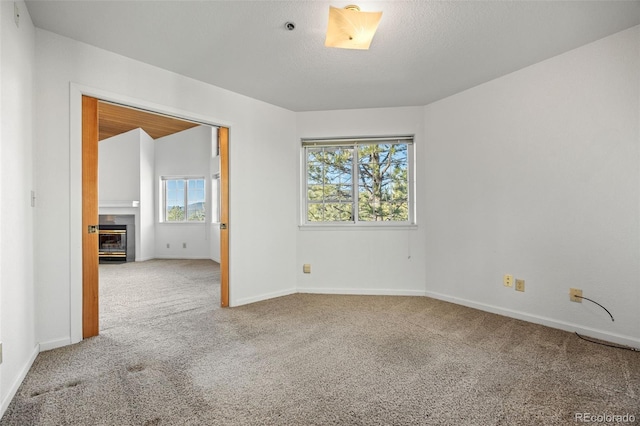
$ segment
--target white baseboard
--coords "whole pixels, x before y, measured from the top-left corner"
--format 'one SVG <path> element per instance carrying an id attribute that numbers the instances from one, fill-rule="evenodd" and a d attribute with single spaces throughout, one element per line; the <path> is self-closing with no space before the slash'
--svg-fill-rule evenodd
<path id="1" fill-rule="evenodd" d="M 235 307 L 240 306 L 261 301 L 293 294 L 297 292 L 295 288 L 291 288 L 293 289 L 289 289 L 276 292 L 268 293 L 257 296 L 247 298 L 243 298 L 235 300 L 232 300 L 230 306 Z"/>
<path id="2" fill-rule="evenodd" d="M 182 256 L 164 255 L 157 255 L 148 259 L 150 260 L 154 259 L 175 260 L 210 260 L 210 256 L 186 256 L 180 257 Z"/>
<path id="3" fill-rule="evenodd" d="M 70 338 L 63 338 L 61 339 L 53 340 L 45 342 L 40 342 L 39 347 L 40 352 L 42 352 L 54 349 L 65 346 L 67 346 L 73 343 Z"/>
<path id="4" fill-rule="evenodd" d="M 449 302 L 504 316 L 513 318 L 558 329 L 570 332 L 577 332 L 582 335 L 609 342 L 640 349 L 640 339 L 608 332 L 548 318 L 481 303 L 433 292 L 427 291 L 425 296 Z"/>
<path id="5" fill-rule="evenodd" d="M 40 351 L 40 347 L 36 344 L 30 356 L 26 363 L 20 371 L 18 377 L 14 381 L 9 388 L 7 393 L 5 397 L 2 401 L 0 408 L 0 418 L 3 416 L 9 405 L 23 381 L 34 362 L 37 356 Z"/>
<path id="6" fill-rule="evenodd" d="M 332 294 L 355 295 L 367 295 L 390 296 L 425 296 L 426 294 L 424 290 L 413 290 L 391 289 L 373 289 L 351 288 L 297 288 L 297 293 L 320 294 Z"/>

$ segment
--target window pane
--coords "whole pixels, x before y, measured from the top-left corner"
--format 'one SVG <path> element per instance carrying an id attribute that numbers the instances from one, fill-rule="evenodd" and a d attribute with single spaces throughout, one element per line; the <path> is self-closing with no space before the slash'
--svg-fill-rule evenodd
<path id="1" fill-rule="evenodd" d="M 204 179 L 188 179 L 188 189 L 187 198 L 188 202 L 187 209 L 187 221 L 205 221 L 205 202 Z"/>
<path id="2" fill-rule="evenodd" d="M 164 199 L 165 221 L 170 222 L 199 221 L 204 221 L 206 212 L 205 207 L 205 184 L 204 179 L 163 179 L 165 192 Z"/>
<path id="3" fill-rule="evenodd" d="M 183 179 L 170 179 L 165 181 L 165 191 L 166 189 L 165 198 L 166 201 L 165 206 L 165 217 L 166 221 L 185 221 L 185 202 L 184 189 L 185 183 Z"/>
<path id="4" fill-rule="evenodd" d="M 318 222 L 353 221 L 353 207 L 352 203 L 353 185 L 352 171 L 353 167 L 353 147 L 324 147 L 320 148 L 307 148 L 307 221 Z"/>
<path id="5" fill-rule="evenodd" d="M 352 203 L 337 203 L 315 204 L 308 204 L 308 209 L 307 220 L 310 222 L 336 222 L 353 221 Z"/>
<path id="6" fill-rule="evenodd" d="M 317 184 L 313 185 L 309 184 L 308 187 L 307 192 L 307 196 L 309 201 L 321 201 L 323 198 L 323 187 L 321 184 Z"/>
<path id="7" fill-rule="evenodd" d="M 358 170 L 359 174 L 358 195 L 358 221 L 409 221 L 408 196 L 407 144 L 381 144 L 379 145 L 363 145 L 358 147 Z"/>

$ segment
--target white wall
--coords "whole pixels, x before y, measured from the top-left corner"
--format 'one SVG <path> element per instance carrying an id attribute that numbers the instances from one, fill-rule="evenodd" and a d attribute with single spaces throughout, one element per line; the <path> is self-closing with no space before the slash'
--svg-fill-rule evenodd
<path id="1" fill-rule="evenodd" d="M 155 195 L 155 189 L 154 185 L 155 179 L 155 148 L 154 141 L 147 133 L 140 129 L 138 129 L 140 133 L 139 144 L 140 142 L 140 162 L 139 166 L 140 174 L 140 194 L 139 213 L 140 219 L 136 225 L 136 231 L 137 235 L 136 248 L 137 254 L 136 261 L 142 261 L 151 259 L 155 257 Z"/>
<path id="2" fill-rule="evenodd" d="M 210 126 L 199 126 L 155 140 L 155 180 L 157 201 L 156 206 L 156 237 L 155 254 L 157 258 L 194 258 L 207 259 L 211 257 L 211 243 L 210 239 L 211 213 L 210 208 L 206 213 L 206 220 L 201 223 L 168 223 L 159 221 L 163 214 L 161 210 L 162 190 L 159 185 L 162 177 L 200 177 L 205 178 L 206 186 L 206 205 L 211 207 L 211 197 L 210 184 L 213 130 Z"/>
<path id="3" fill-rule="evenodd" d="M 3 87 L 4 83 L 2 70 L 3 56 L 2 42 L 5 38 L 2 31 L 3 25 L 4 8 L 0 6 L 0 166 L 3 158 L 2 153 L 3 127 L 2 123 L 3 119 L 2 107 L 3 99 Z M 3 275 L 2 262 L 0 261 L 0 343 L 2 340 L 2 299 Z M 2 372 L 3 368 L 0 362 L 0 419 L 5 410 L 4 405 L 6 391 L 3 391 L 2 380 Z M 3 197 L 1 189 L 3 180 L 1 171 L 0 173 L 0 224 L 2 223 L 2 219 Z M 0 241 L 3 241 L 2 227 L 0 226 Z M 2 244 L 0 244 L 0 259 L 2 258 Z"/>
<path id="4" fill-rule="evenodd" d="M 210 259 L 220 263 L 221 261 L 221 255 L 220 244 L 221 240 L 220 235 L 220 219 L 219 217 L 214 222 L 212 218 L 212 224 L 210 227 L 209 237 L 210 243 Z M 210 174 L 212 185 L 214 175 L 219 174 L 221 170 L 220 157 L 218 152 L 218 137 L 217 128 L 213 128 L 212 143 L 212 155 L 210 165 Z M 214 209 L 219 210 L 219 196 L 216 192 L 215 199 L 211 199 L 211 213 L 213 214 Z"/>
<path id="5" fill-rule="evenodd" d="M 3 70 L 3 55 L 2 40 L 5 40 L 2 29 L 4 25 L 3 16 L 5 16 L 4 7 L 0 7 L 0 165 L 2 164 L 3 158 L 2 154 L 3 128 L 2 122 L 4 117 L 2 108 L 3 98 L 3 88 L 4 84 L 2 68 Z M 2 372 L 3 368 L 0 362 L 0 418 L 4 414 L 5 408 L 5 399 L 9 400 L 5 395 L 8 391 L 3 390 L 4 388 L 2 384 L 3 376 Z M 0 342 L 2 342 L 2 291 L 4 279 L 3 276 L 2 262 L 0 261 Z M 3 196 L 1 191 L 3 179 L 0 171 L 0 224 L 2 223 Z M 3 241 L 3 236 L 2 227 L 0 226 L 0 241 Z M 2 244 L 0 244 L 0 259 L 2 258 Z"/>
<path id="6" fill-rule="evenodd" d="M 640 81 L 640 27 L 635 27 L 427 106 L 425 110 L 426 158 L 422 188 L 425 200 L 427 287 L 429 295 L 476 307 L 640 347 L 640 256 L 639 241 L 640 199 L 639 117 Z M 599 307 L 586 301 L 581 304 L 568 302 L 569 287 L 582 288 L 584 296 L 598 301 L 613 313 L 615 322 Z M 524 294 L 502 286 L 502 277 L 507 272 L 527 281 Z"/>
<path id="7" fill-rule="evenodd" d="M 80 93 L 86 93 L 137 106 L 230 127 L 230 302 L 232 306 L 292 292 L 296 285 L 296 192 L 297 172 L 290 164 L 297 164 L 298 158 L 294 113 L 42 30 L 36 29 L 36 69 L 44 71 L 36 73 L 36 113 L 38 117 L 36 148 L 39 153 L 36 166 L 36 179 L 39 183 L 40 203 L 36 219 L 39 234 L 35 254 L 39 319 L 37 327 L 39 340 L 47 349 L 79 340 L 81 335 L 81 233 Z M 265 176 L 268 180 L 270 191 L 264 189 Z M 278 205 L 277 210 L 264 207 Z M 279 250 L 273 250 L 276 241 Z"/>
<path id="8" fill-rule="evenodd" d="M 135 215 L 135 261 L 142 261 L 154 258 L 155 245 L 154 196 L 154 140 L 145 132 L 139 128 L 112 137 L 99 142 L 99 214 L 126 215 L 130 214 Z M 134 201 L 139 203 L 137 207 L 133 207 Z"/>
<path id="9" fill-rule="evenodd" d="M 0 121 L 0 278 L 0 337 L 2 341 L 3 357 L 0 366 L 0 417 L 5 410 L 38 352 L 38 347 L 35 334 L 35 308 L 33 251 L 34 225 L 34 210 L 31 206 L 31 190 L 35 190 L 33 174 L 34 72 L 35 32 L 24 2 L 17 2 L 20 12 L 19 27 L 14 24 L 14 2 L 0 2 L 0 65 L 1 70 L 0 99 L 1 110 Z"/>
<path id="10" fill-rule="evenodd" d="M 98 145 L 98 159 L 99 205 L 111 204 L 115 201 L 140 201 L 140 164 L 141 160 L 140 149 L 140 142 L 141 132 L 138 128 L 128 132 L 100 141 Z"/>
<path id="11" fill-rule="evenodd" d="M 424 191 L 417 193 L 417 227 L 400 229 L 367 229 L 335 230 L 300 228 L 298 235 L 298 254 L 296 266 L 299 292 L 413 295 L 425 295 L 425 223 L 423 211 L 425 204 Z M 297 149 L 300 150 L 300 138 L 330 137 L 384 136 L 413 134 L 416 152 L 418 189 L 425 172 L 421 166 L 425 160 L 424 111 L 423 107 L 409 107 L 298 113 L 297 132 Z M 311 264 L 311 274 L 304 274 L 301 267 L 306 263 Z M 301 199 L 300 180 L 298 176 L 298 198 Z M 299 177 L 301 172 L 298 164 Z"/>

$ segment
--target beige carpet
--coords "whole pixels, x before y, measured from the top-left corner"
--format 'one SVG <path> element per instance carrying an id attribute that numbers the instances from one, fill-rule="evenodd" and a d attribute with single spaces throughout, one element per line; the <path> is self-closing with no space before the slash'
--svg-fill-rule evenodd
<path id="1" fill-rule="evenodd" d="M 414 425 L 573 425 L 575 413 L 622 415 L 629 413 L 640 419 L 640 353 L 598 346 L 578 339 L 575 335 L 427 298 L 319 295 L 293 295 L 232 309 L 218 309 L 217 265 L 209 261 L 154 261 L 101 266 L 101 335 L 74 345 L 40 354 L 2 420 L 0 425 Z"/>

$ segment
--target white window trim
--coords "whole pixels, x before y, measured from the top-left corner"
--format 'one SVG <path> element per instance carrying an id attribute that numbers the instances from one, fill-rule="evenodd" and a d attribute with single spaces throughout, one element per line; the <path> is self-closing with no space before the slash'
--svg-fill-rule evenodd
<path id="1" fill-rule="evenodd" d="M 299 230 L 352 230 L 413 229 L 417 229 L 416 214 L 416 176 L 414 135 L 401 135 L 399 136 L 354 137 L 334 138 L 302 138 L 300 154 L 301 162 L 301 193 Z M 336 146 L 354 146 L 359 144 L 372 143 L 382 144 L 386 143 L 408 143 L 407 158 L 409 219 L 403 222 L 391 221 L 370 222 L 357 220 L 345 222 L 307 222 L 308 200 L 307 157 L 305 148 L 309 147 Z M 354 194 L 354 202 L 357 208 L 357 198 Z M 357 209 L 354 212 L 354 217 L 357 217 Z M 354 183 L 354 192 L 358 184 Z M 354 162 L 354 168 L 358 165 Z"/>
<path id="2" fill-rule="evenodd" d="M 212 175 L 211 202 L 210 215 L 211 213 L 211 224 L 219 224 L 220 222 L 221 211 L 220 200 L 220 191 L 221 175 L 219 172 Z M 213 207 L 215 203 L 215 208 Z"/>

